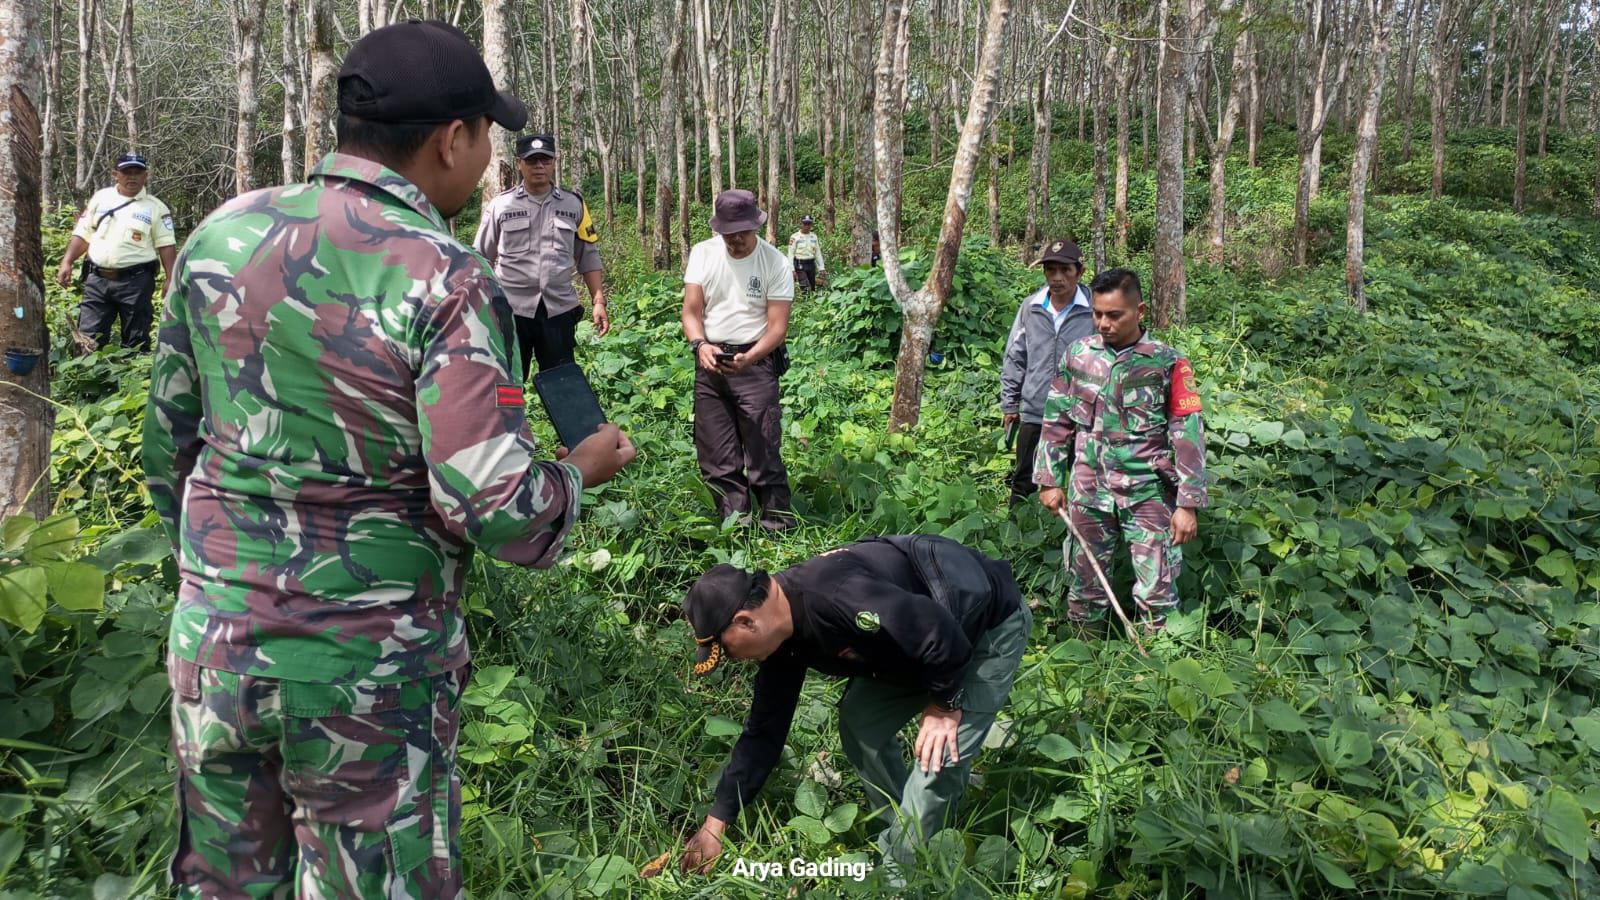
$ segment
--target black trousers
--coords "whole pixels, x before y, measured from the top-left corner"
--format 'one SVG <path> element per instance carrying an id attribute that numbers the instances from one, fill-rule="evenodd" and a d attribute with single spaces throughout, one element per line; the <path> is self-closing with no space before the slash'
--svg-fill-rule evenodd
<path id="1" fill-rule="evenodd" d="M 542 303 L 534 317 L 515 315 L 515 322 L 518 342 L 522 357 L 525 382 L 531 372 L 533 358 L 537 357 L 539 371 L 544 371 L 561 364 L 574 361 L 576 324 L 582 311 L 581 307 L 550 317 Z"/>
<path id="2" fill-rule="evenodd" d="M 734 375 L 726 376 L 697 367 L 694 394 L 694 440 L 701 473 L 717 500 L 719 516 L 750 511 L 750 496 L 753 492 L 764 513 L 787 511 L 790 507 L 790 487 L 781 454 L 782 427 L 777 362 L 774 354 Z"/>
<path id="3" fill-rule="evenodd" d="M 109 341 L 113 324 L 120 322 L 121 343 L 125 347 L 145 351 L 150 350 L 156 270 L 151 268 L 116 279 L 107 279 L 92 271 L 84 279 L 83 297 L 79 309 L 78 330 L 93 338 L 97 347 L 104 347 Z"/>
<path id="4" fill-rule="evenodd" d="M 1016 457 L 1015 466 L 1010 478 L 1011 500 L 1013 504 L 1023 501 L 1037 492 L 1037 487 L 1033 481 L 1035 454 L 1042 434 L 1042 424 L 1019 421 L 1016 442 Z"/>
<path id="5" fill-rule="evenodd" d="M 802 287 L 807 291 L 815 291 L 817 284 L 817 267 L 815 259 L 797 259 L 794 264 L 797 287 Z"/>

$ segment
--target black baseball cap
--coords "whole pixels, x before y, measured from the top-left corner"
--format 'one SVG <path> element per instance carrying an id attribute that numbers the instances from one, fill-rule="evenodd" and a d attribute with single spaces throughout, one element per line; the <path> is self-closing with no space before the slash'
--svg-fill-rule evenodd
<path id="1" fill-rule="evenodd" d="M 683 603 L 683 610 L 695 637 L 695 675 L 708 675 L 726 658 L 719 637 L 746 601 L 757 579 L 755 574 L 727 564 L 719 564 L 702 575 L 690 589 Z"/>
<path id="2" fill-rule="evenodd" d="M 516 132 L 525 126 L 528 117 L 524 104 L 513 95 L 497 89 L 479 51 L 462 31 L 442 21 L 411 20 L 379 28 L 365 35 L 351 47 L 339 72 L 339 112 L 371 121 L 401 124 L 427 124 L 471 119 L 485 115 L 505 129 Z"/>
<path id="3" fill-rule="evenodd" d="M 129 151 L 120 155 L 115 162 L 115 168 L 119 170 L 131 168 L 148 168 L 148 163 L 146 157 L 139 153 L 133 151 Z"/>
<path id="4" fill-rule="evenodd" d="M 556 157 L 556 142 L 553 135 L 543 134 L 531 134 L 517 137 L 515 148 L 516 156 L 521 159 L 528 159 L 534 156 Z"/>

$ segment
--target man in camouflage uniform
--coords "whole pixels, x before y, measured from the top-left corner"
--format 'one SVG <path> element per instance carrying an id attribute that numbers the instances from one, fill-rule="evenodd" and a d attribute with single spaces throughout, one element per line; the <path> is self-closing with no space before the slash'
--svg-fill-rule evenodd
<path id="1" fill-rule="evenodd" d="M 1075 582 L 1069 592 L 1069 618 L 1083 625 L 1103 622 L 1109 601 L 1091 562 L 1091 557 L 1108 573 L 1119 538 L 1128 545 L 1135 573 L 1134 615 L 1151 631 L 1164 627 L 1166 614 L 1178 605 L 1175 582 L 1181 568 L 1181 546 L 1197 534 L 1195 510 L 1207 505 L 1204 465 L 1205 452 L 1201 402 L 1189 362 L 1171 347 L 1150 337 L 1141 324 L 1146 310 L 1136 273 L 1116 267 L 1098 275 L 1091 286 L 1096 334 L 1074 343 L 1066 352 L 1047 398 L 1034 476 L 1044 506 L 1058 511 L 1064 504 L 1079 535 L 1072 564 Z"/>
<path id="2" fill-rule="evenodd" d="M 498 91 L 466 35 L 442 23 L 413 21 L 376 30 L 353 45 L 339 75 L 338 151 L 318 164 L 309 182 L 245 194 L 224 205 L 193 233 L 178 264 L 153 365 L 142 455 L 153 503 L 177 549 L 181 582 L 171 628 L 169 667 L 180 830 L 171 871 L 181 897 L 333 896 L 453 897 L 462 893 L 459 859 L 460 786 L 455 767 L 459 704 L 470 670 L 465 624 L 458 603 L 473 546 L 516 565 L 550 566 L 578 515 L 582 489 L 609 480 L 634 454 L 624 435 L 609 425 L 558 461 L 539 461 L 525 420 L 509 307 L 484 260 L 452 238 L 445 224 L 469 199 L 490 157 L 489 120 L 514 131 L 526 122 L 522 103 Z"/>

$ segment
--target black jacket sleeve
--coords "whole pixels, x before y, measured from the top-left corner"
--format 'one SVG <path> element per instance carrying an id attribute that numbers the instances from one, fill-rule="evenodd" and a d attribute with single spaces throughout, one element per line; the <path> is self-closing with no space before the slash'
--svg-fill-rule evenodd
<path id="1" fill-rule="evenodd" d="M 846 584 L 840 592 L 841 596 L 856 598 L 853 602 L 859 610 L 875 612 L 878 616 L 883 637 L 897 645 L 902 653 L 918 665 L 918 679 L 935 701 L 946 704 L 952 701 L 961 688 L 972 653 L 972 646 L 960 624 L 950 612 L 924 596 L 911 593 L 897 585 L 883 580 L 858 577 L 855 584 Z"/>
<path id="2" fill-rule="evenodd" d="M 726 822 L 735 819 L 745 803 L 749 802 L 760 790 L 779 760 L 789 732 L 807 670 L 805 665 L 791 657 L 781 659 L 770 659 L 761 665 L 755 680 L 751 709 L 744 723 L 744 728 L 718 783 L 710 814 Z"/>

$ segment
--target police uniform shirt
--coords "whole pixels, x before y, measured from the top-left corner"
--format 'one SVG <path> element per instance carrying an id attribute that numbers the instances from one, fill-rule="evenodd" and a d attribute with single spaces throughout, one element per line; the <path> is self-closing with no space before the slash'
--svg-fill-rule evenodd
<path id="1" fill-rule="evenodd" d="M 555 187 L 541 196 L 534 196 L 521 184 L 495 197 L 484 210 L 473 247 L 491 263 L 515 314 L 526 317 L 534 317 L 542 304 L 548 316 L 558 316 L 580 307 L 573 276 L 603 269 L 597 246 L 598 236 L 581 195 Z"/>
<path id="2" fill-rule="evenodd" d="M 119 269 L 150 263 L 158 258 L 158 249 L 172 246 L 176 244 L 172 216 L 168 206 L 143 189 L 133 198 L 123 196 L 114 186 L 99 190 L 93 195 L 72 233 L 88 243 L 88 259 L 96 266 Z"/>
<path id="3" fill-rule="evenodd" d="M 809 233 L 798 231 L 792 234 L 790 243 L 789 254 L 791 264 L 798 261 L 813 260 L 817 265 L 818 271 L 825 271 L 826 267 L 822 254 L 819 236 L 815 231 Z"/>
<path id="4" fill-rule="evenodd" d="M 868 540 L 818 556 L 774 575 L 789 599 L 795 633 L 762 662 L 756 676 L 751 708 L 716 790 L 710 813 L 728 822 L 759 792 L 781 755 L 808 669 L 843 677 L 865 677 L 927 689 L 932 698 L 949 697 L 963 684 L 974 645 L 955 616 L 930 595 L 908 556 L 887 541 Z M 1015 610 L 1018 600 L 1014 593 L 996 594 L 988 605 L 988 619 L 999 621 Z"/>

